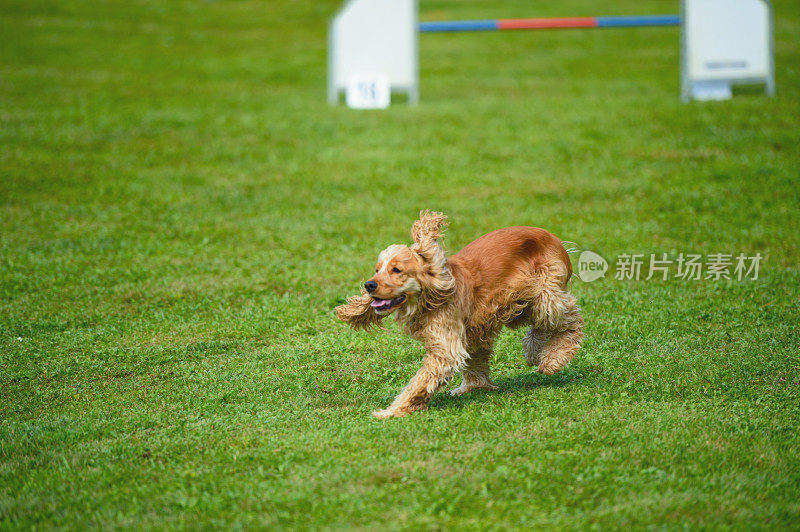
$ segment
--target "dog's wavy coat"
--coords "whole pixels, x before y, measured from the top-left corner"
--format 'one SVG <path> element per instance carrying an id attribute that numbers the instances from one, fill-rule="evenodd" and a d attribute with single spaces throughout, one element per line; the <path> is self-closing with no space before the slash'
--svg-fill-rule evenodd
<path id="1" fill-rule="evenodd" d="M 463 383 L 451 393 L 459 395 L 475 389 L 494 389 L 488 376 L 493 344 L 503 325 L 513 328 L 531 327 L 523 341 L 524 354 L 529 366 L 537 365 L 540 373 L 553 374 L 567 365 L 579 349 L 582 338 L 583 320 L 575 298 L 566 289 L 572 273 L 569 257 L 558 238 L 543 229 L 521 226 L 500 229 L 479 238 L 448 259 L 440 242 L 447 224 L 446 215 L 423 210 L 412 228 L 413 245 L 391 245 L 379 254 L 374 276 L 366 282 L 361 295 L 348 298 L 347 303 L 336 308 L 337 316 L 355 328 L 370 329 L 391 313 L 410 335 L 424 344 L 426 351 L 422 367 L 388 408 L 373 413 L 378 418 L 399 417 L 426 407 L 433 394 L 459 371 L 463 374 Z"/>

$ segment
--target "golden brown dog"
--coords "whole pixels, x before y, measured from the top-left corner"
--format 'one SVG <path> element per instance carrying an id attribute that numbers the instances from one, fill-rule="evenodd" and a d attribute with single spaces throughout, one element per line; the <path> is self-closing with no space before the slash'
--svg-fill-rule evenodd
<path id="1" fill-rule="evenodd" d="M 494 342 L 503 325 L 513 328 L 531 326 L 522 344 L 528 365 L 537 365 L 540 373 L 553 374 L 567 365 L 579 349 L 582 338 L 583 320 L 575 297 L 566 290 L 572 272 L 569 257 L 558 238 L 543 229 L 521 226 L 499 229 L 477 239 L 447 259 L 440 241 L 448 220 L 442 213 L 423 211 L 412 227 L 413 245 L 391 245 L 380 253 L 374 275 L 365 283 L 360 296 L 354 296 L 336 309 L 338 317 L 355 328 L 370 329 L 391 313 L 411 336 L 423 343 L 426 350 L 422 367 L 388 408 L 373 413 L 378 418 L 399 417 L 426 407 L 433 394 L 460 370 L 464 382 L 451 393 L 459 395 L 475 389 L 493 389 L 489 374 L 489 365 Z"/>

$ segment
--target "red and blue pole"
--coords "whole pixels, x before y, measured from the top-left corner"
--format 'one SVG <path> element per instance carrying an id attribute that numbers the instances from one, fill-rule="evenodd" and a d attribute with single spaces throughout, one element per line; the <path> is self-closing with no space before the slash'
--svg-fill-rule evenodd
<path id="1" fill-rule="evenodd" d="M 607 28 L 634 27 L 669 26 L 676 26 L 681 24 L 680 15 L 651 15 L 647 16 L 619 16 L 597 17 L 547 18 L 503 19 L 428 22 L 419 23 L 419 32 L 491 31 L 533 29 Z"/>

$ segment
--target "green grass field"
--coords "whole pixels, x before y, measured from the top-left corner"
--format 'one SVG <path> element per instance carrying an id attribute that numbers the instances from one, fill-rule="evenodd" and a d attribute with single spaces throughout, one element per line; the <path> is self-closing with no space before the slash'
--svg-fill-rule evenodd
<path id="1" fill-rule="evenodd" d="M 775 0 L 777 98 L 765 98 L 760 88 L 739 88 L 730 102 L 680 104 L 678 28 L 422 35 L 421 40 L 421 104 L 362 112 L 325 105 L 326 26 L 339 1 L 0 1 L 0 527 L 7 529 L 67 528 L 476 529 L 796 529 L 800 524 L 800 147 L 800 3 Z M 499 390 L 455 398 L 440 392 L 426 413 L 380 422 L 369 414 L 387 404 L 419 367 L 423 349 L 395 327 L 375 334 L 351 331 L 333 317 L 333 307 L 358 290 L 383 246 L 409 242 L 410 224 L 422 208 L 443 210 L 452 220 L 445 246 L 452 252 L 489 230 L 510 225 L 537 225 L 610 259 L 620 254 L 741 253 L 764 256 L 757 281 L 614 280 L 613 271 L 594 283 L 571 282 L 586 318 L 586 339 L 581 353 L 561 375 L 543 377 L 524 365 L 520 330 L 502 334 L 492 371 Z M 422 0 L 421 20 L 676 13 L 679 2 L 622 0 L 606 6 L 583 0 L 552 3 Z"/>

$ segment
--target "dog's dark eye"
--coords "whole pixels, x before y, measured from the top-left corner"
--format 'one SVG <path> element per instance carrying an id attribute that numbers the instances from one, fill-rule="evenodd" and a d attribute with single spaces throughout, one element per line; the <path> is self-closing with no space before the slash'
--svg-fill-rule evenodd
<path id="1" fill-rule="evenodd" d="M 401 270 L 399 268 L 395 267 L 392 270 L 393 273 L 401 273 Z"/>

